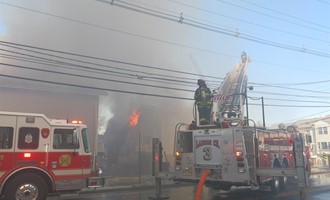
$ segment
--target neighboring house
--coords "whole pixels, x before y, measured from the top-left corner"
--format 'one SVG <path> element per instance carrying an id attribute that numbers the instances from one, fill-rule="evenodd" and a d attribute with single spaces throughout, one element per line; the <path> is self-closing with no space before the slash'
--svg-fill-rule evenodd
<path id="1" fill-rule="evenodd" d="M 330 117 L 329 116 L 327 117 L 317 118 L 305 120 L 301 120 L 294 123 L 296 125 L 302 130 L 310 135 L 312 139 L 312 142 L 308 145 L 310 145 L 311 155 L 311 160 L 313 165 L 330 165 L 330 120 L 329 122 Z"/>

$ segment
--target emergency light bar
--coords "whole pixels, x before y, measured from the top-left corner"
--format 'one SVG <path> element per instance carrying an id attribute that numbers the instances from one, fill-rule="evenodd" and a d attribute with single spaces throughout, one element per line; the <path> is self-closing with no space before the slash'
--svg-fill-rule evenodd
<path id="1" fill-rule="evenodd" d="M 75 124 L 83 124 L 83 122 L 79 120 L 74 120 L 70 123 Z"/>

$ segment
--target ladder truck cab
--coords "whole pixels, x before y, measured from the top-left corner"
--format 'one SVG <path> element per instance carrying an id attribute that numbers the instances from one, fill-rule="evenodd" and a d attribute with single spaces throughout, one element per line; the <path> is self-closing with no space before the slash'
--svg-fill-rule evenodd
<path id="1" fill-rule="evenodd" d="M 98 169 L 94 170 L 88 136 L 87 127 L 80 121 L 67 122 L 67 120 L 51 119 L 42 114 L 10 112 L 4 112 L 0 111 L 0 190 L 1 196 L 5 199 L 43 200 L 47 198 L 47 193 L 70 194 L 74 194 L 85 188 L 95 188 L 103 186 L 105 180 L 101 177 L 98 177 Z"/>
<path id="2" fill-rule="evenodd" d="M 177 125 L 176 129 L 174 145 L 174 155 L 175 159 L 174 168 L 175 171 L 174 180 L 180 182 L 198 182 L 202 174 L 207 171 L 209 175 L 206 179 L 205 185 L 215 189 L 228 190 L 233 186 L 249 186 L 253 189 L 266 188 L 274 193 L 278 192 L 280 188 L 285 188 L 287 180 L 287 176 L 277 176 L 270 174 L 259 173 L 259 169 L 270 169 L 295 168 L 295 163 L 293 152 L 293 142 L 298 134 L 296 131 L 289 131 L 285 129 L 268 130 L 254 126 L 249 126 L 247 122 L 244 118 L 244 110 L 243 108 L 246 96 L 247 78 L 245 73 L 248 59 L 245 53 L 242 53 L 242 60 L 227 76 L 214 97 L 213 110 L 215 117 L 213 121 L 210 125 L 198 125 L 190 126 L 182 123 Z"/>

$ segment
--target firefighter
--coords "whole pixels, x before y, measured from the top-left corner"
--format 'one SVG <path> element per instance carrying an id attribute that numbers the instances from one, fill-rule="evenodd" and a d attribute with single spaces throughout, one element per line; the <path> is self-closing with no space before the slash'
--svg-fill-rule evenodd
<path id="1" fill-rule="evenodd" d="M 208 88 L 204 80 L 200 79 L 198 79 L 197 83 L 199 87 L 198 88 L 195 92 L 194 98 L 195 100 L 195 104 L 197 105 L 199 114 L 199 124 L 201 125 L 205 125 L 210 124 L 211 112 L 212 108 L 212 104 L 213 104 L 211 100 L 212 96 L 211 90 Z"/>

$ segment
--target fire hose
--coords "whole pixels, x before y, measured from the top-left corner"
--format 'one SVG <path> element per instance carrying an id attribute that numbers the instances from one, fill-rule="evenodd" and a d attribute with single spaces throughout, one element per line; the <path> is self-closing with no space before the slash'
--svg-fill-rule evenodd
<path id="1" fill-rule="evenodd" d="M 198 186 L 196 191 L 195 200 L 199 200 L 201 199 L 201 195 L 204 184 L 207 177 L 208 175 L 209 177 L 210 172 L 208 171 L 204 171 L 201 176 Z"/>

